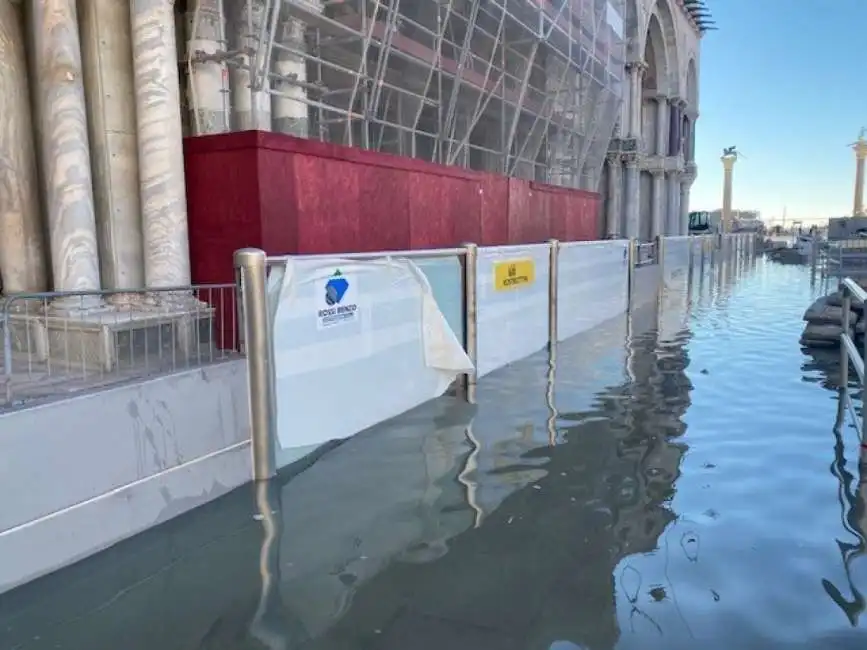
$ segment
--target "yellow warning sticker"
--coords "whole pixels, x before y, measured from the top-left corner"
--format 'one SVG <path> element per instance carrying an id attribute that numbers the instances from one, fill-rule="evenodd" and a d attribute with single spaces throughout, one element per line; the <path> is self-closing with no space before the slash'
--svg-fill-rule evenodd
<path id="1" fill-rule="evenodd" d="M 521 259 L 507 260 L 494 263 L 494 287 L 496 291 L 505 291 L 524 288 L 532 285 L 535 281 L 535 261 L 531 258 L 523 258 Z"/>

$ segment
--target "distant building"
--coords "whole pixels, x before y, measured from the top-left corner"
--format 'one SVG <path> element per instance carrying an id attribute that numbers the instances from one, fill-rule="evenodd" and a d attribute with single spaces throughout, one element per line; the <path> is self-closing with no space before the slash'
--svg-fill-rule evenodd
<path id="1" fill-rule="evenodd" d="M 867 217 L 840 217 L 829 219 L 828 226 L 828 232 L 827 239 L 832 240 L 850 239 L 867 236 Z"/>

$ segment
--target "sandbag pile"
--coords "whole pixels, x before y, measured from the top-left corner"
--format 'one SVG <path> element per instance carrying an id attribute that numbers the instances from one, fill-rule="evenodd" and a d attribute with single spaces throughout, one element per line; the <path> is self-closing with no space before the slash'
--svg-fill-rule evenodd
<path id="1" fill-rule="evenodd" d="M 843 310 L 843 296 L 838 290 L 831 294 L 817 299 L 806 311 L 802 319 L 807 323 L 800 340 L 801 344 L 807 347 L 834 347 L 839 345 L 839 337 L 842 332 Z M 849 335 L 863 339 L 867 323 L 864 316 L 864 306 L 852 301 L 849 322 L 850 326 Z"/>

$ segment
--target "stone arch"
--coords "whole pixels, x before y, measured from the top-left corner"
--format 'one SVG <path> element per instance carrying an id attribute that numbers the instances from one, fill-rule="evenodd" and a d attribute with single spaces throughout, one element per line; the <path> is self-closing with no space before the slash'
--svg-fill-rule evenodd
<path id="1" fill-rule="evenodd" d="M 649 43 L 652 38 L 660 45 L 654 43 L 654 47 L 661 47 L 664 52 L 666 67 L 664 71 L 659 72 L 660 77 L 657 83 L 657 91 L 671 95 L 679 95 L 679 61 L 676 30 L 674 16 L 670 4 L 670 0 L 656 0 L 648 22 L 646 39 Z M 651 35 L 656 32 L 655 36 Z"/>
<path id="2" fill-rule="evenodd" d="M 668 53 L 664 38 L 663 31 L 659 20 L 654 13 L 650 18 L 644 42 L 643 58 L 647 67 L 643 77 L 643 90 L 659 93 L 666 93 L 668 89 L 668 78 L 670 74 L 670 67 Z"/>

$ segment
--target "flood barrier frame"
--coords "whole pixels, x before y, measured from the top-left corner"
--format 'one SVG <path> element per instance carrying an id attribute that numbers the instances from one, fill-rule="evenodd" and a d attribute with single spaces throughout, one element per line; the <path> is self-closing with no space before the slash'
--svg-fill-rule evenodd
<path id="1" fill-rule="evenodd" d="M 865 387 L 865 367 L 867 367 L 867 345 L 863 345 L 863 350 L 859 353 L 853 337 L 850 333 L 851 329 L 851 310 L 853 301 L 867 308 L 867 292 L 850 277 L 846 277 L 841 282 L 839 288 L 843 298 L 842 307 L 842 319 L 840 339 L 840 346 L 841 354 L 840 401 L 843 408 L 850 413 L 855 428 L 861 445 L 865 447 L 864 431 L 867 426 L 867 410 L 863 407 L 867 402 L 867 387 Z M 848 387 L 850 365 L 854 368 L 860 387 L 862 398 L 862 412 L 859 418 Z"/>
<path id="2" fill-rule="evenodd" d="M 471 242 L 455 248 L 295 256 L 268 257 L 261 249 L 244 248 L 235 252 L 234 257 L 240 328 L 239 338 L 248 360 L 248 382 L 253 462 L 253 479 L 257 481 L 272 479 L 276 472 L 276 428 L 277 418 L 276 381 L 271 311 L 268 303 L 267 286 L 269 265 L 285 264 L 289 259 L 332 259 L 366 261 L 394 258 L 410 259 L 456 258 L 460 261 L 462 291 L 461 304 L 463 327 L 462 346 L 473 365 L 473 370 L 459 377 L 460 395 L 470 404 L 476 403 L 478 376 L 478 246 Z M 659 236 L 653 242 L 640 242 L 634 239 L 615 241 L 626 244 L 627 299 L 626 314 L 631 311 L 635 302 L 635 278 L 639 268 L 656 265 L 661 281 L 665 279 L 664 258 L 667 239 L 690 240 L 688 268 L 691 274 L 695 252 L 695 241 L 701 241 L 702 267 L 706 248 L 732 258 L 748 253 L 747 240 L 755 236 L 749 233 L 730 234 L 670 237 Z M 560 251 L 563 244 L 585 244 L 611 242 L 564 242 L 553 239 L 536 246 L 549 246 L 548 282 L 548 349 L 553 350 L 558 342 L 559 274 Z M 506 249 L 511 247 L 503 246 L 488 249 Z"/>

